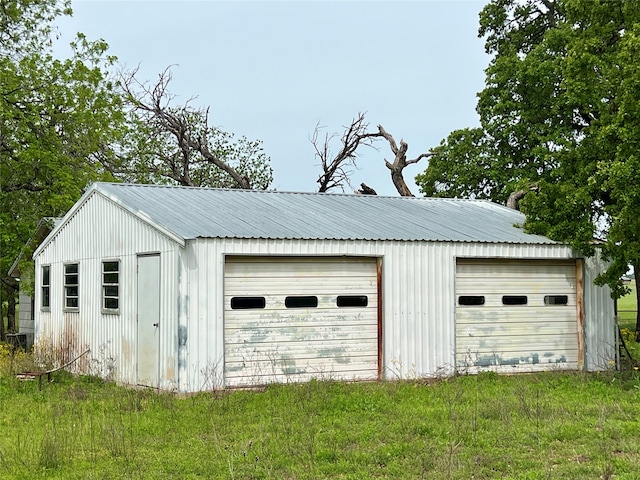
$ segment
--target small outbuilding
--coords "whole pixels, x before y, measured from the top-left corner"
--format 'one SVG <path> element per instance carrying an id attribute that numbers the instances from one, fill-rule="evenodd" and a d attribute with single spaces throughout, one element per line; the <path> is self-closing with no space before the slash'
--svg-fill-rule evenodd
<path id="1" fill-rule="evenodd" d="M 488 201 L 234 190 L 104 183 L 93 184 L 35 251 L 36 276 L 35 323 L 36 347 L 64 361 L 92 349 L 77 367 L 82 372 L 104 375 L 124 384 L 144 385 L 180 392 L 324 379 L 366 380 L 440 376 L 489 370 L 512 373 L 561 369 L 594 371 L 611 368 L 616 360 L 614 308 L 608 287 L 595 286 L 593 280 L 606 266 L 596 257 L 584 258 L 568 246 L 522 231 L 523 214 Z"/>

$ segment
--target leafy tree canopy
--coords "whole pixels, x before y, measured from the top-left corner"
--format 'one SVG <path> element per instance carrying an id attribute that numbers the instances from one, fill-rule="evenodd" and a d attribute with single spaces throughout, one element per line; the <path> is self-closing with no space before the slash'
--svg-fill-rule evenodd
<path id="1" fill-rule="evenodd" d="M 54 18 L 71 13 L 69 0 L 0 0 L 0 132 L 0 285 L 5 297 L 14 295 L 16 286 L 7 276 L 9 268 L 34 231 L 41 217 L 62 215 L 77 199 L 87 184 L 98 179 L 111 178 L 103 168 L 103 162 L 111 156 L 110 146 L 119 139 L 119 126 L 124 118 L 121 108 L 121 98 L 106 72 L 115 59 L 106 54 L 106 45 L 103 41 L 91 42 L 79 34 L 73 44 L 73 55 L 67 59 L 55 58 L 52 51 Z"/>
<path id="2" fill-rule="evenodd" d="M 486 86 L 478 95 L 479 128 L 454 131 L 436 147 L 425 172 L 415 179 L 425 195 L 486 198 L 504 203 L 513 191 L 527 191 L 519 207 L 527 216 L 525 229 L 568 243 L 585 254 L 592 254 L 594 236 L 603 239 L 603 254 L 612 261 L 609 270 L 597 281 L 610 284 L 616 296 L 624 292 L 617 281 L 630 264 L 640 268 L 640 36 L 640 2 L 630 0 L 610 1 L 588 0 L 493 0 L 481 11 L 479 35 L 484 38 L 486 51 L 493 56 L 486 71 Z"/>

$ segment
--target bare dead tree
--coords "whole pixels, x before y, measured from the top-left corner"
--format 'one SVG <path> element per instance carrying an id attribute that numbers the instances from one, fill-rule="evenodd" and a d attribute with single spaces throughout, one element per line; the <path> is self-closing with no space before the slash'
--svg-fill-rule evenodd
<path id="1" fill-rule="evenodd" d="M 433 156 L 434 152 L 423 153 L 411 160 L 407 160 L 407 155 L 408 145 L 405 141 L 401 139 L 399 148 L 394 138 L 384 129 L 382 125 L 378 125 L 379 135 L 387 140 L 394 155 L 393 164 L 385 159 L 385 164 L 391 172 L 392 181 L 398 192 L 402 196 L 407 196 L 412 197 L 414 196 L 405 181 L 402 172 L 406 166 L 419 162 L 421 159 Z"/>
<path id="2" fill-rule="evenodd" d="M 353 172 L 353 168 L 357 168 L 356 161 L 358 154 L 357 150 L 362 146 L 375 148 L 373 144 L 375 138 L 381 136 L 380 132 L 367 132 L 369 125 L 365 119 L 365 113 L 359 113 L 348 126 L 344 126 L 345 130 L 340 139 L 341 146 L 339 151 L 334 156 L 331 151 L 329 145 L 332 140 L 337 137 L 337 134 L 325 134 L 324 139 L 320 141 L 320 133 L 323 127 L 317 124 L 314 133 L 310 140 L 314 147 L 316 156 L 321 162 L 322 173 L 318 178 L 319 192 L 326 192 L 339 186 L 343 191 L 346 185 L 350 186 L 350 176 Z"/>
<path id="3" fill-rule="evenodd" d="M 213 131 L 208 122 L 209 108 L 199 109 L 190 106 L 191 98 L 183 106 L 173 107 L 169 104 L 174 98 L 167 89 L 172 77 L 169 67 L 161 73 L 156 84 L 151 87 L 137 80 L 135 71 L 122 78 L 121 84 L 128 101 L 146 124 L 152 126 L 156 132 L 166 132 L 172 136 L 178 148 L 172 152 L 155 152 L 156 155 L 162 155 L 163 174 L 181 185 L 190 186 L 195 185 L 191 175 L 191 170 L 196 161 L 203 161 L 213 165 L 230 176 L 239 189 L 252 189 L 251 180 L 231 166 L 210 149 L 209 136 Z M 158 167 L 148 165 L 151 171 Z M 201 160 L 195 160 L 196 153 Z"/>

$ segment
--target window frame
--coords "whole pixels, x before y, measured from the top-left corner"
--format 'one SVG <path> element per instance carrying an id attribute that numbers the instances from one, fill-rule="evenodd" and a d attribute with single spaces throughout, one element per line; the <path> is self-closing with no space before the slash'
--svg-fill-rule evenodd
<path id="1" fill-rule="evenodd" d="M 79 276 L 80 262 L 65 262 L 63 265 L 63 310 L 75 312 L 79 311 L 80 285 Z M 76 283 L 68 283 L 68 279 L 74 276 L 76 277 Z M 75 287 L 76 291 L 76 295 L 70 295 L 69 290 Z M 76 299 L 75 300 L 76 305 L 69 306 L 68 300 Z M 76 269 L 76 272 L 69 272 L 68 268 L 75 265 Z"/>
<path id="2" fill-rule="evenodd" d="M 41 265 L 40 292 L 40 311 L 50 311 L 51 305 L 51 264 Z M 46 275 L 47 283 L 45 283 L 45 268 L 46 270 Z M 45 297 L 46 299 L 46 306 L 45 303 Z"/>
<path id="3" fill-rule="evenodd" d="M 101 263 L 101 309 L 102 313 L 111 314 L 119 314 L 120 312 L 119 305 L 120 307 L 120 270 L 120 259 L 103 259 Z M 105 270 L 105 264 L 116 264 L 116 270 Z M 115 299 L 117 307 L 108 307 L 106 304 L 108 300 L 113 300 Z M 113 275 L 116 275 L 116 282 L 108 282 L 106 278 L 107 275 Z M 116 287 L 116 294 L 107 294 L 107 289 Z"/>

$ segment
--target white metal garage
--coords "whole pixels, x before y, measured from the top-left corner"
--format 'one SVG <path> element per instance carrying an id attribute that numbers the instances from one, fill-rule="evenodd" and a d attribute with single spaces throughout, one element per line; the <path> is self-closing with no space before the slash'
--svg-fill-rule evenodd
<path id="1" fill-rule="evenodd" d="M 610 289 L 593 284 L 607 266 L 598 255 L 587 257 L 565 245 L 522 230 L 523 214 L 483 200 L 472 200 L 296 193 L 99 183 L 92 186 L 35 251 L 35 334 L 37 347 L 60 353 L 59 365 L 90 348 L 85 362 L 77 364 L 77 371 L 100 374 L 124 384 L 145 384 L 168 391 L 187 392 L 279 382 L 298 382 L 312 378 L 369 379 L 438 377 L 487 368 L 507 372 L 571 367 L 591 371 L 609 369 L 616 361 L 616 334 Z M 79 273 L 70 284 L 67 270 L 72 267 Z M 146 259 L 154 264 L 152 271 L 141 268 Z"/>
<path id="2" fill-rule="evenodd" d="M 299 382 L 310 378 L 341 379 L 377 379 L 379 370 L 378 299 L 377 261 L 373 258 L 344 257 L 340 258 L 312 257 L 228 257 L 225 263 L 225 315 L 224 324 L 225 346 L 225 386 L 230 387 L 260 385 L 273 382 Z"/>
<path id="3" fill-rule="evenodd" d="M 473 259 L 457 259 L 456 266 L 456 364 L 458 370 L 467 371 L 490 370 L 502 372 L 517 371 L 536 371 L 554 369 L 577 369 L 581 358 L 581 297 L 581 275 L 582 267 L 578 268 L 575 260 L 564 261 Z"/>

